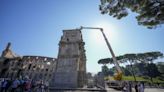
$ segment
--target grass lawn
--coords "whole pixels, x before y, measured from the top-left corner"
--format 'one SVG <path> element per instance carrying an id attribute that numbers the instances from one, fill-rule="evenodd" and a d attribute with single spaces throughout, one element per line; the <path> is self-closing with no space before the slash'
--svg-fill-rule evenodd
<path id="1" fill-rule="evenodd" d="M 134 81 L 134 77 L 132 76 L 123 76 L 122 80 L 129 81 Z M 136 80 L 139 81 L 146 81 L 151 83 L 150 79 L 144 79 L 146 78 L 136 76 Z M 160 83 L 164 83 L 164 81 L 160 80 L 157 78 L 153 78 L 153 82 L 156 83 L 156 82 Z M 107 77 L 104 79 L 114 80 L 113 77 L 109 76 L 111 77 Z"/>
<path id="2" fill-rule="evenodd" d="M 146 78 L 136 76 L 136 80 L 139 81 L 144 81 L 151 82 L 150 79 L 144 79 Z M 134 77 L 132 76 L 123 76 L 123 80 L 134 81 Z M 155 83 L 156 82 L 161 82 L 159 83 L 163 82 L 164 84 L 164 81 L 160 80 L 157 78 L 153 78 L 153 82 Z"/>

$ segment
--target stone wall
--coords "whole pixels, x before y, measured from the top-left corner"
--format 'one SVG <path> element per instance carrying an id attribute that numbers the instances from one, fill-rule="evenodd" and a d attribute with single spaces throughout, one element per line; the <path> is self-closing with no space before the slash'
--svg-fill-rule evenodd
<path id="1" fill-rule="evenodd" d="M 2 66 L 1 69 L 1 74 L 4 69 L 8 69 L 5 71 L 6 72 L 0 75 L 4 75 L 0 77 L 10 78 L 14 78 L 13 79 L 20 77 L 24 78 L 25 77 L 29 77 L 30 79 L 39 80 L 49 81 L 49 83 L 52 79 L 54 75 L 53 75 L 55 71 L 56 63 L 57 60 L 54 58 L 38 56 L 23 56 L 23 58 L 21 59 L 8 59 L 10 60 L 6 62 L 8 63 L 4 65 L 4 64 L 6 61 L 6 60 L 1 63 L 0 64 Z"/>
<path id="2" fill-rule="evenodd" d="M 23 62 L 22 69 L 23 67 L 23 76 L 26 76 L 27 75 L 31 78 L 36 80 L 40 80 L 41 79 L 47 81 L 51 81 L 52 77 L 53 77 L 53 73 L 55 72 L 56 63 L 56 59 L 54 58 L 47 57 L 37 56 L 24 56 L 22 60 Z"/>
<path id="3" fill-rule="evenodd" d="M 86 60 L 84 47 L 84 43 L 82 39 L 82 35 L 80 30 L 75 29 L 73 30 L 63 30 L 63 36 L 61 38 L 59 45 L 59 50 L 57 64 L 55 75 L 55 81 L 54 86 L 57 88 L 74 88 L 83 87 L 85 84 L 86 66 Z"/>

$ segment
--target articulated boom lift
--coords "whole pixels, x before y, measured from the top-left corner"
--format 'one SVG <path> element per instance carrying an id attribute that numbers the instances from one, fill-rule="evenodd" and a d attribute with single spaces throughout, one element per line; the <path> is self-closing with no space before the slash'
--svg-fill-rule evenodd
<path id="1" fill-rule="evenodd" d="M 108 40 L 107 39 L 107 38 L 103 31 L 103 28 L 91 27 L 83 27 L 81 26 L 80 30 L 85 29 L 96 29 L 101 31 L 107 45 L 110 52 L 111 53 L 114 64 L 117 71 L 114 75 L 114 79 L 117 80 L 121 80 L 122 78 L 122 71 L 116 58 L 111 46 Z"/>

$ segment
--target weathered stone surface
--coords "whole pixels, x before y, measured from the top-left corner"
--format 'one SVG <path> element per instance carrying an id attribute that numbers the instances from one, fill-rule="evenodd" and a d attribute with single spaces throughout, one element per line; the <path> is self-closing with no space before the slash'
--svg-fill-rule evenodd
<path id="1" fill-rule="evenodd" d="M 55 79 L 54 86 L 58 88 L 72 88 L 83 87 L 85 84 L 86 76 L 85 78 L 86 72 L 86 60 L 84 47 L 84 43 L 82 39 L 82 35 L 80 30 L 76 29 L 72 30 L 65 30 L 63 31 L 63 35 L 59 44 L 59 51 L 57 63 L 55 75 Z"/>
<path id="2" fill-rule="evenodd" d="M 8 43 L 4 51 L 2 52 L 1 57 L 8 58 L 12 58 L 19 57 L 13 52 L 12 52 L 11 48 L 10 50 L 11 44 L 12 43 Z"/>

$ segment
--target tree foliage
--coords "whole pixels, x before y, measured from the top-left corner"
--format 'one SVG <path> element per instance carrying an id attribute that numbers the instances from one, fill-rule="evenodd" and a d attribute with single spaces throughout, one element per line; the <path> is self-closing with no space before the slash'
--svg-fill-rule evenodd
<path id="1" fill-rule="evenodd" d="M 164 62 L 159 62 L 157 65 L 158 69 L 161 74 L 164 74 Z"/>
<path id="2" fill-rule="evenodd" d="M 155 52 L 151 52 L 141 53 L 137 54 L 137 59 L 142 62 L 147 62 L 145 63 L 149 62 L 151 63 L 156 59 L 157 59 L 161 57 L 163 57 L 163 53 L 157 51 Z"/>
<path id="3" fill-rule="evenodd" d="M 128 68 L 126 67 L 124 68 L 123 66 L 122 69 L 124 73 L 125 76 L 131 76 L 132 75 Z"/>
<path id="4" fill-rule="evenodd" d="M 134 69 L 132 63 L 135 62 L 136 62 L 136 58 L 137 58 L 136 54 L 125 54 L 124 56 L 124 60 L 125 58 L 128 62 L 129 61 L 131 69 L 130 69 L 135 81 L 136 81 L 136 77 L 134 71 Z"/>
<path id="5" fill-rule="evenodd" d="M 147 75 L 152 78 L 156 77 L 160 75 L 160 71 L 159 73 L 157 66 L 153 63 L 151 63 L 146 66 L 148 67 L 146 67 L 148 72 Z"/>
<path id="6" fill-rule="evenodd" d="M 122 68 L 123 71 L 125 75 L 131 75 L 133 76 L 135 81 L 136 81 L 136 76 L 134 75 L 138 74 L 136 75 L 149 76 L 152 82 L 153 80 L 151 79 L 158 76 L 162 73 L 160 73 L 158 67 L 152 62 L 155 60 L 159 58 L 159 57 L 163 57 L 163 53 L 162 53 L 158 51 L 153 51 L 155 52 L 149 52 L 141 53 L 135 54 L 137 53 L 126 54 L 118 56 L 116 58 L 120 63 L 124 63 L 129 62 L 129 65 L 126 66 L 126 68 Z M 100 64 L 104 64 L 104 65 L 106 68 L 106 64 L 111 63 L 111 64 L 113 63 L 113 59 L 111 58 L 104 58 L 106 59 L 101 59 L 97 62 Z M 104 69 L 103 71 L 107 70 L 109 71 L 109 69 L 105 68 Z M 105 72 L 105 73 L 109 73 L 110 72 Z M 162 71 L 162 68 L 161 69 Z"/>
<path id="7" fill-rule="evenodd" d="M 137 75 L 142 75 L 142 76 L 147 74 L 147 67 L 146 69 L 147 65 L 146 63 L 137 63 L 134 65 L 132 65 L 138 69 L 138 71 L 135 71 L 139 74 Z"/>
<path id="8" fill-rule="evenodd" d="M 104 76 L 108 76 L 109 74 L 109 68 L 105 65 L 103 66 L 102 67 L 102 72 Z"/>
<path id="9" fill-rule="evenodd" d="M 101 3 L 99 7 L 100 10 L 102 14 L 110 14 L 108 15 L 118 18 L 116 19 L 120 19 L 127 16 L 128 14 L 128 9 L 129 9 L 134 12 L 138 13 L 138 15 L 136 17 L 137 20 L 139 25 L 142 25 L 147 27 L 148 28 L 155 28 L 156 26 L 164 23 L 164 0 L 100 0 L 101 2 Z"/>
<path id="10" fill-rule="evenodd" d="M 102 64 L 105 65 L 109 63 L 113 63 L 113 62 L 112 58 L 107 58 L 103 59 L 100 59 L 98 62 L 98 64 Z"/>

